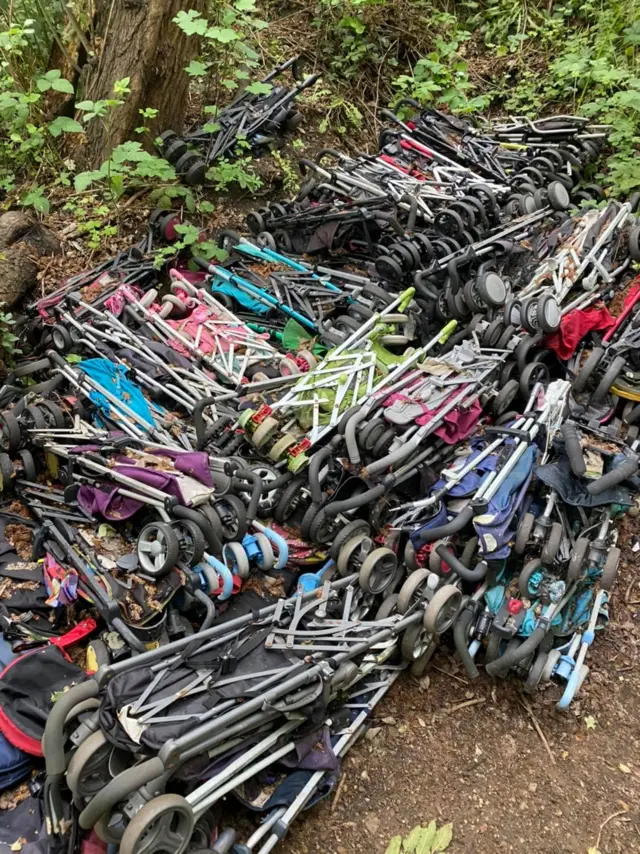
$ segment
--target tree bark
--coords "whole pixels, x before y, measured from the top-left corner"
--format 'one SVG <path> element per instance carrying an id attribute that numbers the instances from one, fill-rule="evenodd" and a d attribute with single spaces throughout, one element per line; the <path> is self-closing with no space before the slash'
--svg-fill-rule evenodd
<path id="1" fill-rule="evenodd" d="M 128 77 L 131 91 L 123 104 L 110 113 L 108 120 L 109 133 L 97 118 L 87 125 L 87 144 L 80 153 L 86 167 L 99 167 L 114 147 L 135 136 L 134 130 L 143 123 L 139 110 L 152 107 L 159 111 L 157 119 L 148 124 L 153 139 L 161 129 L 172 127 L 179 132 L 182 128 L 187 101 L 189 78 L 183 68 L 198 54 L 199 42 L 196 36 L 187 37 L 172 20 L 180 9 L 194 9 L 203 13 L 206 0 L 96 0 L 96 40 L 103 48 L 87 65 L 81 80 L 82 100 L 96 100 L 114 98 L 113 89 L 115 81 Z"/>

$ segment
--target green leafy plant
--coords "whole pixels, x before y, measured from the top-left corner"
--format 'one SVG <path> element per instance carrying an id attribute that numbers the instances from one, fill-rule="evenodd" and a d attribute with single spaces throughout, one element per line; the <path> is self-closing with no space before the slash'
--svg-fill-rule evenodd
<path id="1" fill-rule="evenodd" d="M 452 840 L 453 834 L 453 824 L 446 824 L 438 828 L 435 819 L 426 827 L 417 826 L 404 838 L 399 835 L 392 838 L 386 850 L 386 854 L 438 854 L 447 850 Z"/>
<path id="2" fill-rule="evenodd" d="M 14 347 L 18 337 L 13 331 L 15 323 L 15 319 L 12 314 L 4 311 L 0 307 L 0 349 L 4 352 L 5 356 L 11 357 L 22 352 Z"/>
<path id="3" fill-rule="evenodd" d="M 254 192 L 262 186 L 262 180 L 256 173 L 253 167 L 253 160 L 249 155 L 231 160 L 223 158 L 219 160 L 211 167 L 207 171 L 206 175 L 208 180 L 212 182 L 216 190 L 225 190 L 231 185 L 236 184 L 242 189 Z"/>
<path id="4" fill-rule="evenodd" d="M 223 89 L 234 91 L 250 77 L 250 71 L 258 66 L 259 55 L 251 43 L 253 35 L 269 25 L 260 17 L 254 0 L 213 0 L 209 4 L 209 17 L 205 18 L 195 10 L 180 10 L 173 20 L 186 35 L 198 35 L 201 39 L 201 56 L 191 61 L 185 69 L 201 92 L 205 100 L 218 103 Z M 270 84 L 255 82 L 246 87 L 249 92 L 255 94 L 268 94 L 272 88 Z"/>

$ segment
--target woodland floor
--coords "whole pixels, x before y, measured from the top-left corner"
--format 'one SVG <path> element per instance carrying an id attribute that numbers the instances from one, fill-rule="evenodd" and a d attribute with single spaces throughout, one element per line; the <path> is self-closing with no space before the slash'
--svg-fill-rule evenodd
<path id="1" fill-rule="evenodd" d="M 298 821 L 280 850 L 286 854 L 383 854 L 392 835 L 405 834 L 418 824 L 454 822 L 454 838 L 447 854 L 586 854 L 592 846 L 604 854 L 629 854 L 640 851 L 640 672 L 638 653 L 640 634 L 640 586 L 637 582 L 638 557 L 628 547 L 636 520 L 629 519 L 623 531 L 626 552 L 610 608 L 612 618 L 607 631 L 598 635 L 588 663 L 592 671 L 568 714 L 554 710 L 561 688 L 552 686 L 532 697 L 522 693 L 514 680 L 495 682 L 483 674 L 471 684 L 449 650 L 436 656 L 426 678 L 402 677 L 376 711 L 369 734 L 350 752 L 343 766 L 342 782 L 332 796 Z"/>

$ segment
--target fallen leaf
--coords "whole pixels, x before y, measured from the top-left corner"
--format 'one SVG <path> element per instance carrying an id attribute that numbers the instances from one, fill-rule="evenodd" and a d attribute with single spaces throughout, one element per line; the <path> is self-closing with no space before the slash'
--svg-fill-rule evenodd
<path id="1" fill-rule="evenodd" d="M 620 771 L 626 774 L 630 774 L 631 773 L 631 769 L 626 764 L 620 763 L 618 767 Z"/>
<path id="2" fill-rule="evenodd" d="M 399 834 L 391 839 L 387 848 L 385 854 L 400 854 L 402 845 L 402 838 Z"/>
<path id="3" fill-rule="evenodd" d="M 432 848 L 436 835 L 437 828 L 435 820 L 432 820 L 426 829 L 423 829 L 421 836 L 416 849 L 416 854 L 431 854 Z"/>
<path id="4" fill-rule="evenodd" d="M 413 854 L 422 834 L 423 828 L 417 825 L 409 834 L 404 841 L 404 850 L 405 854 Z"/>
<path id="5" fill-rule="evenodd" d="M 443 826 L 438 830 L 432 850 L 434 852 L 441 852 L 446 850 L 452 840 L 453 834 L 453 827 L 452 822 Z"/>
<path id="6" fill-rule="evenodd" d="M 396 719 L 392 716 L 387 716 L 381 719 L 384 724 L 391 725 L 395 725 L 396 721 Z"/>
<path id="7" fill-rule="evenodd" d="M 584 718 L 587 730 L 591 730 L 596 728 L 597 722 L 597 720 L 592 716 L 587 716 Z"/>
<path id="8" fill-rule="evenodd" d="M 26 843 L 26 837 L 20 837 L 10 845 L 10 850 L 15 852 L 19 852 Z"/>

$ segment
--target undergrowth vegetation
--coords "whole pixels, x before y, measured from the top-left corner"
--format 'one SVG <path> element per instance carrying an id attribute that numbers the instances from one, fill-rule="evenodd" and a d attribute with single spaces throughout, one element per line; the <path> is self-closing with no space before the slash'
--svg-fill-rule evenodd
<path id="1" fill-rule="evenodd" d="M 451 3 L 444 0 L 318 0 L 285 4 L 264 0 L 209 0 L 204 13 L 184 9 L 174 18 L 174 25 L 199 42 L 199 56 L 186 64 L 193 102 L 214 128 L 217 108 L 246 86 L 253 92 L 268 91 L 270 85 L 256 82 L 262 71 L 301 48 L 324 79 L 303 97 L 319 132 L 341 137 L 356 148 L 371 141 L 380 108 L 396 105 L 403 97 L 459 114 L 543 114 L 572 111 L 611 126 L 611 151 L 602 179 L 617 194 L 640 188 L 640 27 L 635 0 L 473 0 Z M 130 77 L 115 81 L 111 99 L 77 101 L 72 46 L 80 42 L 91 51 L 87 0 L 48 3 L 45 15 L 41 0 L 17 0 L 0 8 L 0 192 L 4 206 L 21 205 L 46 215 L 53 203 L 68 210 L 91 207 L 73 198 L 87 193 L 96 205 L 109 205 L 124 195 L 149 190 L 155 202 L 183 204 L 194 211 L 199 200 L 177 182 L 173 168 L 155 154 L 149 123 L 156 119 L 156 109 L 140 110 L 140 124 L 129 143 L 109 145 L 109 122 L 129 95 Z M 218 163 L 208 175 L 215 190 L 237 186 L 253 192 L 261 185 L 248 156 Z M 100 167 L 83 171 L 76 166 L 76 155 L 90 122 L 100 122 L 106 131 L 107 147 Z M 287 187 L 295 187 L 296 177 L 286 158 L 278 156 Z"/>

